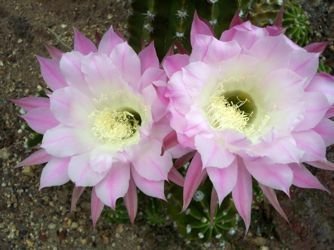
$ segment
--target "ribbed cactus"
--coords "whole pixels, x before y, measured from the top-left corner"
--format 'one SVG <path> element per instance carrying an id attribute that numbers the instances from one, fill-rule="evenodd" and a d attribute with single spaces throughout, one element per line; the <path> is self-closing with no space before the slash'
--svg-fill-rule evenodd
<path id="1" fill-rule="evenodd" d="M 132 4 L 133 12 L 129 19 L 129 30 L 130 36 L 129 43 L 138 51 L 146 44 L 154 40 L 160 58 L 162 58 L 173 45 L 179 48 L 179 52 L 185 49 L 190 50 L 189 39 L 190 29 L 195 10 L 202 17 L 209 21 L 217 35 L 221 33 L 223 29 L 227 28 L 232 18 L 238 7 L 237 0 L 177 0 L 164 1 L 152 0 L 134 0 Z"/>
<path id="2" fill-rule="evenodd" d="M 168 214 L 171 218 L 180 234 L 189 241 L 195 240 L 196 241 L 200 240 L 202 242 L 216 241 L 221 242 L 228 241 L 232 236 L 236 234 L 239 217 L 237 214 L 232 201 L 228 198 L 226 198 L 222 205 L 218 208 L 216 210 L 212 218 L 211 216 L 210 207 L 211 196 L 210 195 L 212 187 L 211 183 L 207 180 L 195 194 L 191 203 L 184 213 L 180 213 L 182 206 L 182 195 L 180 191 L 175 188 L 171 190 L 167 197 L 168 199 Z"/>

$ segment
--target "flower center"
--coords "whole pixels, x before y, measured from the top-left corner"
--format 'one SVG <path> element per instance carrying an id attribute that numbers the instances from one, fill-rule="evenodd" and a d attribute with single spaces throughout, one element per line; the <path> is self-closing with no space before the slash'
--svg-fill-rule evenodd
<path id="1" fill-rule="evenodd" d="M 93 123 L 91 128 L 94 135 L 98 140 L 104 143 L 119 143 L 128 139 L 134 136 L 138 130 L 141 125 L 142 121 L 141 117 L 138 112 L 130 108 L 124 108 L 116 110 L 113 110 L 109 108 L 102 108 L 104 109 L 94 111 L 91 116 Z"/>
<path id="2" fill-rule="evenodd" d="M 240 132 L 244 133 L 247 128 L 256 117 L 257 109 L 255 104 L 251 96 L 246 93 L 242 91 L 237 90 L 235 91 L 228 91 L 212 96 L 208 104 L 205 108 L 205 111 L 209 121 L 210 125 L 214 128 L 219 130 L 224 129 L 234 129 Z"/>

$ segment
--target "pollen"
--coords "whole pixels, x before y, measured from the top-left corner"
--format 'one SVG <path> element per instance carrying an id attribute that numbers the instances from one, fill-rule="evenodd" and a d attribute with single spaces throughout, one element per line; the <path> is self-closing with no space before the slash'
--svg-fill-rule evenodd
<path id="1" fill-rule="evenodd" d="M 240 132 L 244 132 L 245 129 L 250 119 L 250 115 L 243 111 L 239 109 L 248 101 L 246 100 L 241 101 L 238 103 L 234 103 L 230 102 L 223 96 L 214 96 L 209 103 L 206 108 L 206 113 L 209 120 L 210 125 L 214 128 L 218 130 L 225 129 L 234 129 Z"/>
<path id="2" fill-rule="evenodd" d="M 141 124 L 141 119 L 139 114 L 135 111 L 131 109 L 127 108 L 116 110 L 112 110 L 108 108 L 103 109 L 94 111 L 90 116 L 92 121 L 92 125 L 91 129 L 94 136 L 100 141 L 104 143 L 115 143 L 119 144 L 134 136 L 138 130 Z"/>

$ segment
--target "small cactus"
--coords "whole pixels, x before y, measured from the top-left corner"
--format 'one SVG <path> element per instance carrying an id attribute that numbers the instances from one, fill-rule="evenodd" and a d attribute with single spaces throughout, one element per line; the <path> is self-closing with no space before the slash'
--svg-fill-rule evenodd
<path id="1" fill-rule="evenodd" d="M 286 35 L 290 37 L 295 42 L 302 46 L 306 45 L 310 41 L 311 30 L 310 23 L 308 15 L 296 1 L 292 0 L 282 1 L 284 0 L 253 0 L 251 1 L 239 0 L 239 6 L 242 11 L 244 17 L 249 19 L 253 24 L 260 26 L 272 25 L 277 15 L 283 4 L 284 4 L 283 26 L 285 30 Z"/>
<path id="2" fill-rule="evenodd" d="M 211 200 L 210 193 L 212 186 L 208 180 L 207 180 L 194 195 L 193 200 L 190 205 L 185 211 L 184 213 L 181 213 L 182 205 L 181 192 L 175 188 L 171 190 L 167 197 L 168 199 L 168 213 L 173 221 L 175 226 L 183 237 L 190 241 L 196 241 L 205 242 L 214 241 L 223 242 L 227 241 L 236 234 L 239 219 L 232 202 L 229 198 L 226 198 L 220 207 L 216 209 L 215 214 L 211 218 L 210 211 L 210 198 Z"/>

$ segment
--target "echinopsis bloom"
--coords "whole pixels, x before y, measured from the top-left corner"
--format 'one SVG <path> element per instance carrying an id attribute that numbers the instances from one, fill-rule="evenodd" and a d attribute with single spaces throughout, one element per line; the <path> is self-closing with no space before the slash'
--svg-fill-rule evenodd
<path id="1" fill-rule="evenodd" d="M 23 161 L 20 165 L 47 163 L 43 169 L 40 182 L 40 188 L 61 185 L 70 180 L 75 183 L 72 201 L 72 208 L 85 187 L 92 187 L 92 217 L 94 224 L 102 211 L 104 204 L 115 208 L 117 198 L 123 197 L 131 220 L 135 218 L 137 207 L 137 187 L 148 196 L 164 199 L 164 182 L 172 165 L 171 153 L 161 155 L 162 139 L 171 131 L 165 120 L 166 110 L 165 100 L 159 97 L 157 89 L 166 83 L 165 73 L 159 67 L 159 62 L 153 44 L 145 48 L 138 56 L 129 45 L 110 28 L 101 39 L 98 48 L 88 39 L 79 32 L 75 30 L 74 51 L 63 53 L 54 48 L 49 48 L 52 59 L 38 57 L 42 75 L 49 88 L 48 97 L 29 97 L 13 101 L 27 111 L 23 117 L 32 129 L 43 135 L 41 149 Z"/>
<path id="2" fill-rule="evenodd" d="M 195 15 L 191 32 L 192 51 L 190 55 L 172 55 L 164 60 L 163 66 L 170 79 L 168 85 L 169 109 L 171 113 L 171 126 L 176 132 L 178 142 L 182 145 L 197 150 L 186 173 L 184 185 L 184 209 L 188 206 L 195 191 L 206 175 L 210 178 L 220 204 L 230 192 L 237 209 L 248 229 L 250 224 L 252 196 L 252 177 L 257 181 L 264 194 L 282 216 L 286 217 L 277 200 L 274 190 L 281 190 L 288 194 L 291 185 L 306 188 L 314 188 L 326 190 L 302 163 L 307 163 L 318 168 L 334 170 L 333 165 L 326 160 L 326 147 L 334 141 L 334 123 L 329 119 L 333 113 L 331 108 L 334 102 L 334 77 L 324 73 L 317 73 L 319 55 L 325 47 L 323 43 L 312 44 L 304 48 L 298 46 L 285 36 L 279 26 L 261 28 L 254 26 L 250 23 L 235 19 L 231 28 L 223 33 L 219 39 L 215 38 L 210 28 Z"/>

